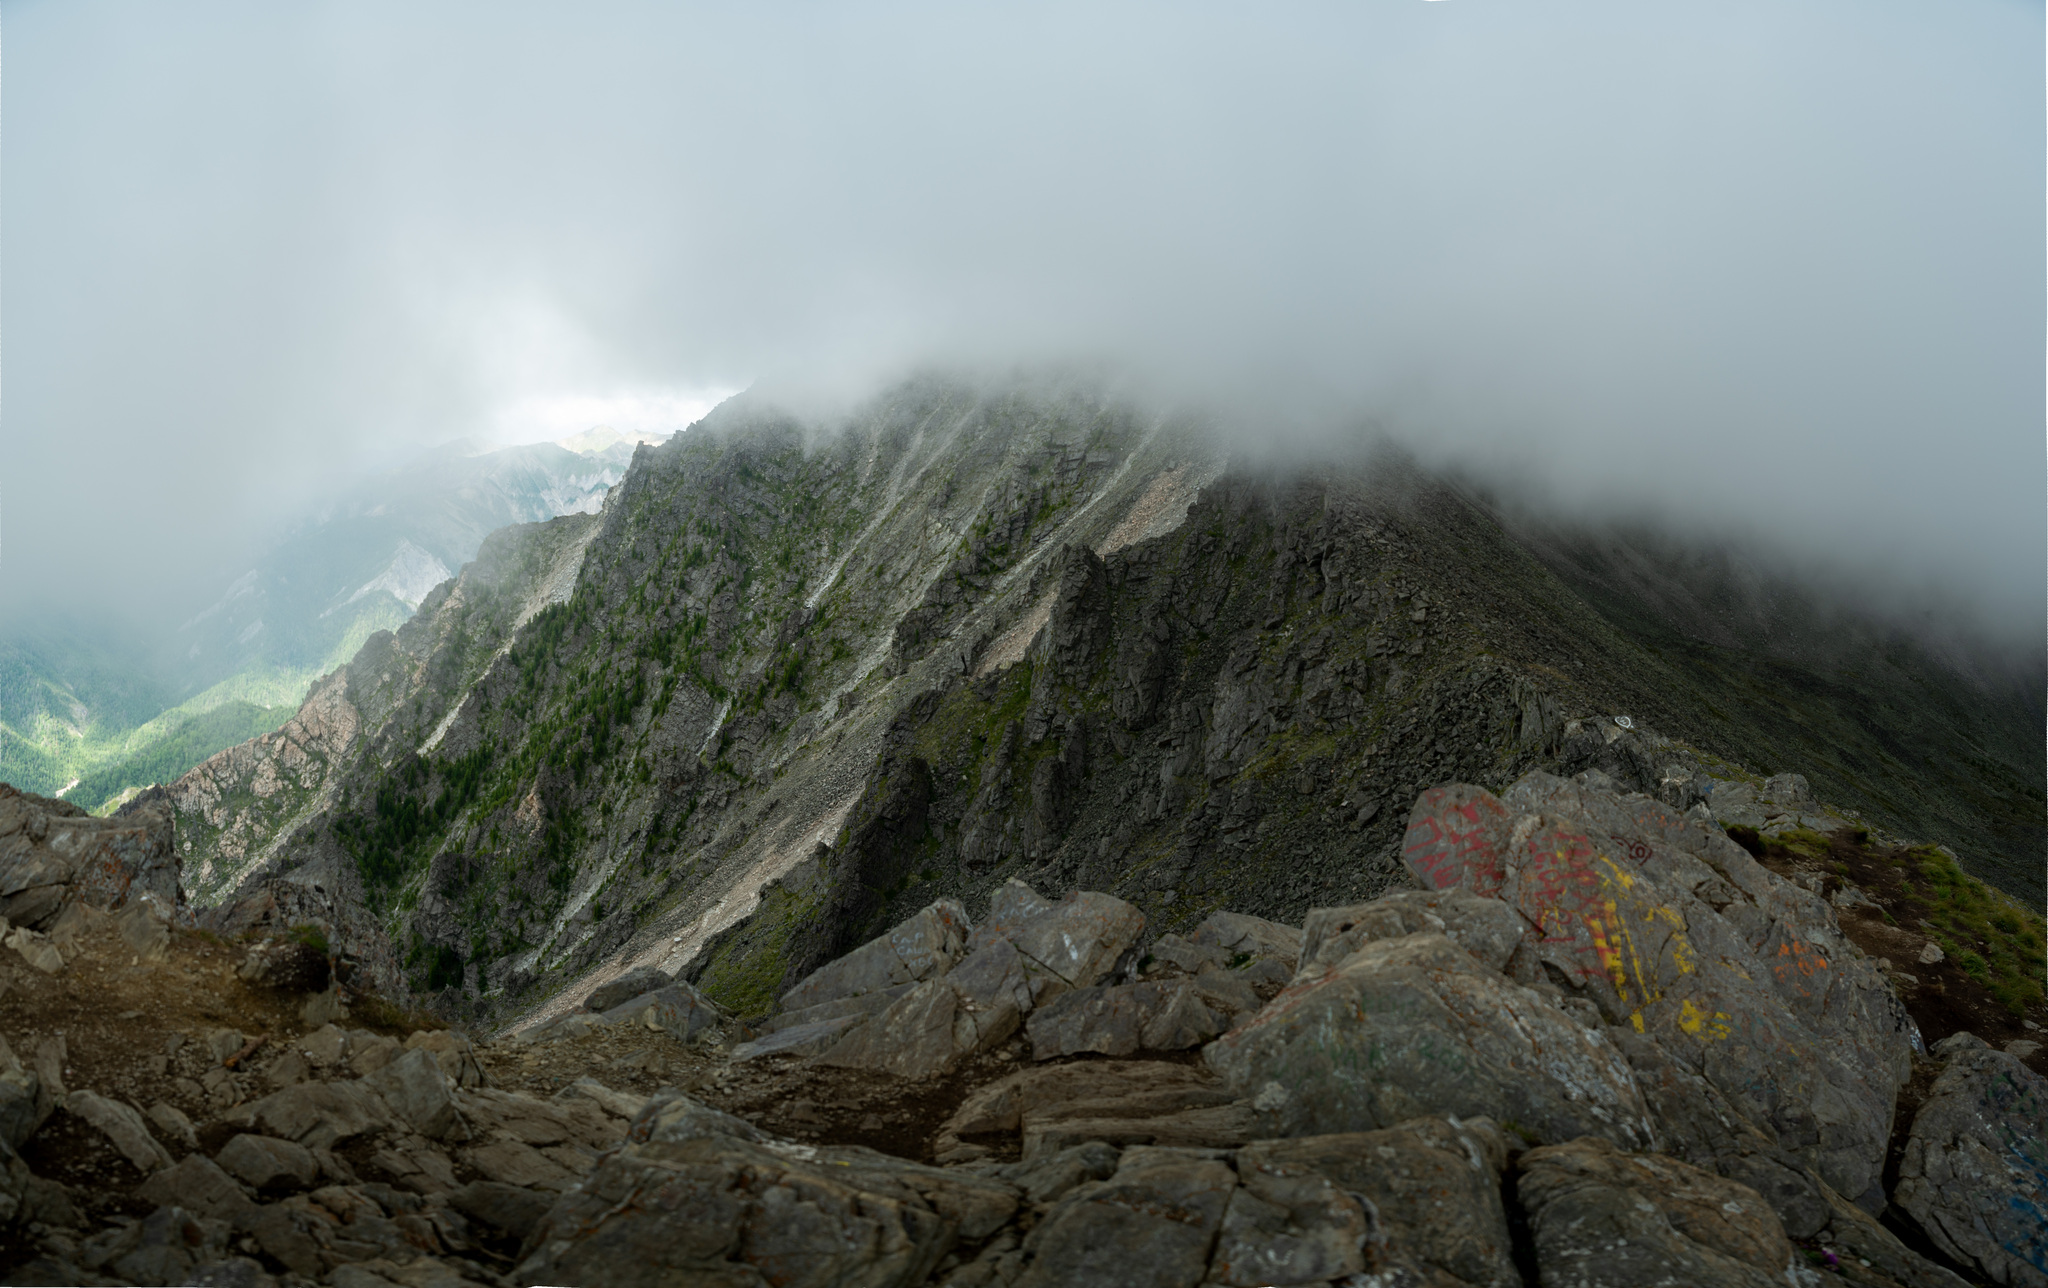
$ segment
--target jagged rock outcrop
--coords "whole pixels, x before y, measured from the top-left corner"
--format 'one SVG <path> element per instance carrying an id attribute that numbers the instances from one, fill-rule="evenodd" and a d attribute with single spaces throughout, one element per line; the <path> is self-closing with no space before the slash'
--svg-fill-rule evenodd
<path id="1" fill-rule="evenodd" d="M 172 915 L 183 902 L 169 814 L 158 802 L 146 803 L 116 818 L 94 818 L 69 802 L 37 796 L 0 783 L 0 919 L 33 932 L 53 930 L 62 912 L 76 903 L 113 911 L 138 900 L 154 902 L 163 916 Z"/>
<path id="2" fill-rule="evenodd" d="M 1942 1251 L 2000 1285 L 2048 1285 L 2048 1082 L 2009 1053 L 1994 1050 L 1973 1035 L 1959 1034 L 1935 1045 L 1935 1054 L 1945 1060 L 1943 1070 L 1915 1117 L 1900 1168 L 1895 1200 Z"/>

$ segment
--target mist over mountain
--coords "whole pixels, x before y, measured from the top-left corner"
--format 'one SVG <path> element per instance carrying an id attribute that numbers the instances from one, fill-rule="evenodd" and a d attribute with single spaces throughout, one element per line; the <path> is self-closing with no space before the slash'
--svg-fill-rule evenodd
<path id="1" fill-rule="evenodd" d="M 581 452 L 550 442 L 488 452 L 450 446 L 325 495 L 285 531 L 243 533 L 233 547 L 187 552 L 184 561 L 219 570 L 211 587 L 188 570 L 182 578 L 191 599 L 162 607 L 164 620 L 146 626 L 102 603 L 76 599 L 12 616 L 0 639 L 0 779 L 92 807 L 178 774 L 221 749 L 273 729 L 296 709 L 312 679 L 345 663 L 371 634 L 403 624 L 424 597 L 472 557 L 487 534 L 507 525 L 596 510 L 631 458 L 633 444 L 612 431 L 588 431 Z"/>
<path id="2" fill-rule="evenodd" d="M 306 508 L 314 479 L 451 436 L 531 442 L 692 402 L 662 426 L 680 429 L 724 392 L 763 381 L 853 403 L 912 370 L 1105 361 L 1174 404 L 1210 411 L 1245 451 L 1318 450 L 1387 432 L 1434 466 L 1473 469 L 1569 515 L 1615 515 L 1809 564 L 1823 581 L 1963 617 L 2033 647 L 2044 619 L 2042 372 L 2038 8 L 1999 2 L 1731 4 L 1701 14 L 1607 2 L 1552 8 L 1454 2 L 1299 6 L 1273 17 L 1216 6 L 1060 6 L 1026 16 L 912 3 L 794 16 L 628 3 L 598 22 L 542 7 L 335 8 L 22 6 L 7 13 L 6 390 L 0 604 L 92 580 L 151 617 L 161 573 L 129 558 L 139 543 L 204 551 L 259 514 L 276 522 Z M 34 481 L 91 472 L 99 499 L 88 518 Z M 562 424 L 557 412 L 582 398 L 615 406 Z"/>

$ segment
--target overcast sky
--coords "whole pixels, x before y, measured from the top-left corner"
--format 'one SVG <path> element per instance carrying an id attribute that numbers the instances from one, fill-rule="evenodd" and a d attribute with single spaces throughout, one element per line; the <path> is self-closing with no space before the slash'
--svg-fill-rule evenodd
<path id="1" fill-rule="evenodd" d="M 687 421 L 718 395 L 762 379 L 857 391 L 924 363 L 1108 359 L 1221 412 L 1252 444 L 1376 424 L 1437 455 L 1537 485 L 1574 510 L 1652 512 L 1683 528 L 1742 533 L 1877 586 L 1936 587 L 2006 631 L 2040 638 L 2044 595 L 2042 6 L 1996 0 L 1713 3 L 1353 0 L 1332 4 L 823 5 L 181 4 L 8 0 L 0 19 L 0 611 L 17 616 L 55 589 L 130 599 L 219 563 L 254 516 L 367 461 L 464 435 L 499 441 Z"/>

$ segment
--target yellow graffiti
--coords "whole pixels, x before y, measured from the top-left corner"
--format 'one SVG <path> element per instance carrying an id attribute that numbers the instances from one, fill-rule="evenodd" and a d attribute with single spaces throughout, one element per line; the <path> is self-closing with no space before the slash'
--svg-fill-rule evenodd
<path id="1" fill-rule="evenodd" d="M 1725 1040 L 1730 1034 L 1729 1015 L 1716 1011 L 1710 1015 L 1699 1008 L 1688 998 L 1680 1003 L 1679 1028 L 1694 1036 Z"/>

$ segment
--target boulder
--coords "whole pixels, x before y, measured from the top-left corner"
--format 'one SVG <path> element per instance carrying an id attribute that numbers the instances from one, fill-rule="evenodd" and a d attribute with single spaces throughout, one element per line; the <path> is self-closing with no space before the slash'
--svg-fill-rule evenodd
<path id="1" fill-rule="evenodd" d="M 943 1163 L 978 1159 L 1013 1141 L 1027 1162 L 1088 1142 L 1232 1148 L 1254 1138 L 1251 1111 L 1232 1092 L 1199 1066 L 1153 1061 L 1102 1061 L 1027 1068 L 972 1092 L 940 1129 L 933 1143 L 934 1156 Z"/>
<path id="2" fill-rule="evenodd" d="M 396 1125 L 391 1109 L 367 1081 L 303 1082 L 231 1110 L 223 1119 L 230 1125 L 293 1141 L 312 1149 L 331 1149 L 389 1129 Z"/>
<path id="3" fill-rule="evenodd" d="M 842 1020 L 848 1021 L 847 1027 L 883 1010 L 916 986 L 913 982 L 837 999 L 800 1009 L 780 1012 L 763 1022 L 759 1030 L 765 1034 L 772 1034 L 788 1028 L 813 1026 L 823 1023 Z"/>
<path id="4" fill-rule="evenodd" d="M 407 1051 L 377 1071 L 361 1080 L 362 1087 L 378 1096 L 398 1119 L 430 1139 L 445 1139 L 462 1133 L 461 1116 L 450 1093 L 449 1083 L 434 1055 L 425 1050 L 416 1048 Z"/>
<path id="5" fill-rule="evenodd" d="M 1043 981 L 1033 988 L 1034 1005 L 1056 992 L 1092 986 L 1103 981 L 1134 946 L 1146 923 L 1143 914 L 1132 905 L 1111 895 L 1090 891 L 1077 891 L 1017 925 L 1006 937 L 1027 963 L 1027 972 Z"/>
<path id="6" fill-rule="evenodd" d="M 146 1116 L 162 1138 L 173 1141 L 187 1151 L 196 1150 L 199 1146 L 196 1130 L 188 1117 L 180 1110 L 165 1101 L 157 1101 L 151 1105 Z"/>
<path id="7" fill-rule="evenodd" d="M 468 1218 L 506 1237 L 522 1240 L 535 1228 L 553 1205 L 553 1196 L 524 1188 L 493 1181 L 474 1181 L 446 1195 L 448 1204 Z"/>
<path id="8" fill-rule="evenodd" d="M 1311 909 L 1305 918 L 1301 970 L 1335 966 L 1364 943 L 1428 931 L 1440 932 L 1494 970 L 1504 969 L 1517 948 L 1521 946 L 1526 928 L 1517 912 L 1497 898 L 1479 896 L 1457 886 L 1441 890 L 1396 892 L 1366 904 L 1326 909 Z"/>
<path id="9" fill-rule="evenodd" d="M 589 1012 L 600 1013 L 645 994 L 669 986 L 673 976 L 649 964 L 635 968 L 598 987 L 585 998 L 584 1007 Z"/>
<path id="10" fill-rule="evenodd" d="M 194 1153 L 170 1167 L 157 1171 L 135 1190 L 135 1197 L 147 1203 L 158 1205 L 178 1204 L 202 1216 L 229 1220 L 253 1203 L 241 1185 L 215 1162 L 201 1154 Z"/>
<path id="11" fill-rule="evenodd" d="M 1194 1048 L 1222 1033 L 1224 1024 L 1202 1004 L 1193 987 L 1186 981 L 1166 981 L 1081 989 L 1062 994 L 1032 1013 L 1025 1028 L 1037 1060 L 1082 1053 L 1128 1056 L 1142 1049 L 1166 1051 Z"/>
<path id="12" fill-rule="evenodd" d="M 1107 1180 L 1083 1185 L 1056 1203 L 1023 1242 L 1029 1262 L 1017 1284 L 1019 1288 L 1189 1288 L 1203 1281 L 1213 1245 L 1236 1186 L 1236 1176 L 1226 1160 L 1197 1151 L 1137 1147 L 1123 1151 L 1116 1173 Z"/>
<path id="13" fill-rule="evenodd" d="M 822 1064 L 884 1072 L 912 1080 L 936 1076 L 950 1068 L 959 1054 L 955 1044 L 956 994 L 946 979 L 935 978 L 922 981 L 883 1012 L 855 1028 L 818 1058 Z"/>
<path id="14" fill-rule="evenodd" d="M 1646 1147 L 1654 1140 L 1645 1105 L 1622 1053 L 1600 1033 L 1589 1031 L 1536 993 L 1506 980 L 1438 932 L 1367 943 L 1337 966 L 1307 974 L 1255 1016 L 1203 1050 L 1205 1062 L 1258 1110 L 1261 1134 L 1278 1137 L 1370 1130 L 1425 1116 L 1491 1117 L 1513 1122 L 1540 1141 L 1559 1142 L 1588 1134 L 1604 1135 L 1629 1148 Z"/>
<path id="15" fill-rule="evenodd" d="M 146 1127 L 141 1114 L 129 1105 L 103 1097 L 94 1092 L 81 1089 L 70 1093 L 65 1102 L 68 1111 L 96 1128 L 140 1171 L 146 1175 L 171 1165 L 171 1158 Z"/>
<path id="16" fill-rule="evenodd" d="M 1703 1288 L 1779 1288 L 1800 1279 L 1793 1248 L 1768 1204 L 1754 1190 L 1662 1156 L 1622 1152 L 1604 1139 L 1592 1137 L 1530 1150 L 1519 1159 L 1518 1197 L 1527 1213 L 1543 1282 L 1614 1288 L 1664 1284 Z"/>
<path id="17" fill-rule="evenodd" d="M 1959 1033 L 1936 1044 L 1933 1053 L 1946 1062 L 1912 1123 L 1893 1197 L 1943 1253 L 2001 1285 L 2048 1285 L 2048 1144 L 2044 1144 L 2044 1124 L 2048 1124 L 2048 1082 L 2011 1054 L 1993 1049 L 1972 1034 Z"/>
<path id="18" fill-rule="evenodd" d="M 215 1160 L 223 1171 L 260 1192 L 281 1193 L 311 1188 L 318 1176 L 318 1167 L 311 1153 L 295 1142 L 247 1133 L 234 1136 L 218 1153 Z"/>
<path id="19" fill-rule="evenodd" d="M 776 1029 L 755 1040 L 741 1043 L 731 1049 L 729 1056 L 730 1062 L 739 1063 L 770 1055 L 810 1056 L 820 1054 L 833 1048 L 847 1032 L 866 1018 L 857 1013 Z"/>
<path id="20" fill-rule="evenodd" d="M 50 928 L 64 909 L 75 902 L 110 911 L 147 898 L 165 915 L 180 906 L 179 868 L 168 810 L 160 802 L 109 818 L 95 818 L 65 801 L 37 796 L 0 783 L 0 914 L 16 926 L 38 931 Z"/>
<path id="21" fill-rule="evenodd" d="M 723 1018 L 717 1007 L 687 981 L 678 981 L 625 1002 L 605 1013 L 604 1019 L 612 1023 L 639 1022 L 652 1029 L 666 1032 L 685 1043 Z"/>
<path id="22" fill-rule="evenodd" d="M 228 1231 L 226 1223 L 210 1220 L 179 1205 L 163 1205 L 137 1223 L 105 1233 L 80 1247 L 80 1257 L 84 1267 L 112 1277 L 111 1282 L 150 1284 L 184 1284 L 197 1262 L 216 1260 L 225 1254 Z"/>
<path id="23" fill-rule="evenodd" d="M 964 909 L 954 900 L 940 900 L 877 938 L 811 973 L 781 997 L 781 1010 L 795 1010 L 846 997 L 916 982 L 945 973 L 963 954 L 970 926 Z"/>
<path id="24" fill-rule="evenodd" d="M 1053 904 L 1023 882 L 1011 877 L 992 894 L 988 914 L 974 930 L 967 942 L 968 951 L 975 951 L 1000 938 L 1008 938 L 1013 931 L 1027 921 L 1050 909 Z"/>
<path id="25" fill-rule="evenodd" d="M 1798 1155 L 1837 1191 L 1868 1200 L 1876 1194 L 1895 1093 L 1911 1066 L 1910 1021 L 1878 970 L 1847 943 L 1827 902 L 1768 873 L 1699 812 L 1686 816 L 1647 796 L 1619 794 L 1601 773 L 1570 781 L 1532 772 L 1499 800 L 1463 784 L 1425 792 L 1411 815 L 1407 847 L 1411 870 L 1434 888 L 1496 892 L 1527 926 L 1506 970 L 1524 983 L 1557 984 L 1597 1008 L 1607 1024 L 1646 1033 L 1716 1086 L 1736 1109 Z"/>
<path id="26" fill-rule="evenodd" d="M 1450 1283 L 1505 1288 L 1520 1285 L 1500 1185 L 1509 1150 L 1505 1134 L 1486 1118 L 1460 1120 L 1418 1119 L 1385 1130 L 1253 1143 L 1237 1152 L 1236 1166 L 1248 1197 L 1244 1222 L 1235 1230 L 1227 1220 L 1212 1277 L 1236 1285 L 1302 1282 L 1326 1265 L 1351 1263 L 1339 1256 L 1354 1219 L 1336 1196 L 1350 1197 L 1365 1215 L 1365 1238 L 1354 1244 L 1363 1270 L 1388 1283 Z"/>
<path id="27" fill-rule="evenodd" d="M 424 1050 L 431 1054 L 444 1076 L 455 1086 L 470 1088 L 485 1085 L 486 1078 L 475 1054 L 474 1046 L 468 1038 L 451 1030 L 420 1030 L 409 1035 L 403 1046 L 409 1050 Z"/>
<path id="28" fill-rule="evenodd" d="M 1189 942 L 1199 947 L 1213 947 L 1228 955 L 1224 963 L 1227 967 L 1236 958 L 1271 960 L 1279 964 L 1290 974 L 1294 973 L 1303 950 L 1304 931 L 1258 917 L 1219 910 L 1206 918 L 1189 934 Z"/>
<path id="29" fill-rule="evenodd" d="M 629 1143 L 604 1158 L 582 1184 L 562 1196 L 528 1239 L 528 1255 L 513 1274 L 518 1284 L 603 1283 L 621 1288 L 673 1284 L 844 1283 L 882 1286 L 920 1284 L 955 1243 L 983 1241 L 1006 1223 L 1018 1208 L 1017 1189 L 998 1180 L 915 1164 L 865 1150 L 783 1147 L 747 1124 L 677 1095 L 653 1103 L 635 1124 Z"/>
<path id="30" fill-rule="evenodd" d="M 1106 1143 L 1092 1141 L 996 1169 L 996 1176 L 1021 1190 L 1025 1199 L 1032 1204 L 1051 1203 L 1085 1182 L 1107 1179 L 1116 1172 L 1120 1151 Z"/>

